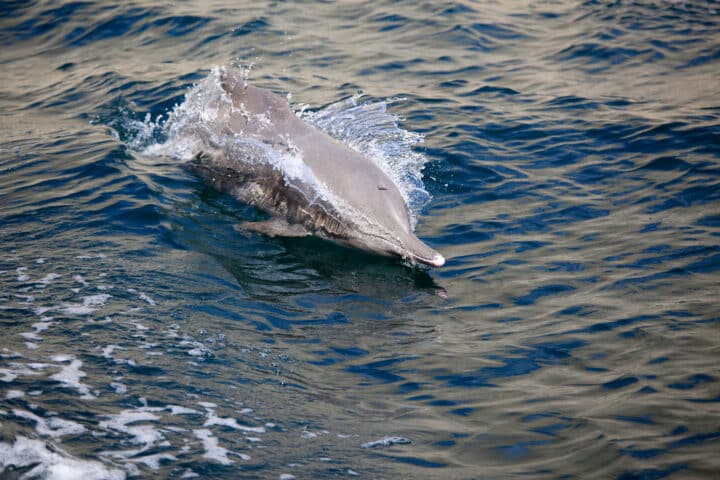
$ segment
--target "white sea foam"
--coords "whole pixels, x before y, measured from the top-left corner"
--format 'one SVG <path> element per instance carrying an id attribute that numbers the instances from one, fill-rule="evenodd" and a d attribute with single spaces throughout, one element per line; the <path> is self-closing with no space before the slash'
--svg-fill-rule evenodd
<path id="1" fill-rule="evenodd" d="M 301 437 L 305 439 L 313 439 L 318 437 L 322 435 L 326 435 L 330 433 L 326 430 L 322 430 L 314 431 L 308 430 L 306 426 L 301 433 Z"/>
<path id="2" fill-rule="evenodd" d="M 6 392 L 5 399 L 9 400 L 18 398 L 22 398 L 25 395 L 23 391 L 12 389 Z"/>
<path id="3" fill-rule="evenodd" d="M 144 331 L 149 330 L 149 327 L 147 327 L 144 325 L 136 321 L 131 322 L 131 323 L 136 329 L 140 331 Z"/>
<path id="4" fill-rule="evenodd" d="M 26 282 L 30 280 L 30 276 L 25 273 L 28 270 L 27 267 L 19 267 L 17 268 L 16 269 L 17 277 L 17 281 L 20 282 Z"/>
<path id="5" fill-rule="evenodd" d="M 112 354 L 116 349 L 119 350 L 126 350 L 125 348 L 117 345 L 112 344 L 104 347 L 103 347 L 102 351 L 102 355 L 103 357 L 109 359 L 113 359 Z"/>
<path id="6" fill-rule="evenodd" d="M 242 431 L 248 432 L 261 433 L 265 433 L 264 427 L 252 427 L 244 425 L 238 423 L 236 419 L 229 417 L 220 417 L 209 414 L 208 418 L 204 424 L 204 426 L 208 426 L 219 425 Z"/>
<path id="7" fill-rule="evenodd" d="M 196 437 L 202 441 L 205 451 L 203 457 L 215 462 L 225 465 L 229 465 L 235 462 L 227 457 L 229 450 L 219 446 L 217 437 L 213 437 L 212 432 L 208 429 L 195 429 L 193 432 Z"/>
<path id="8" fill-rule="evenodd" d="M 105 305 L 110 297 L 110 294 L 96 294 L 82 297 L 82 304 L 66 304 L 57 309 L 62 313 L 70 315 L 90 315 L 93 313 L 99 308 Z"/>
<path id="9" fill-rule="evenodd" d="M 12 444 L 0 442 L 0 470 L 5 471 L 9 467 L 26 470 L 20 478 L 40 478 L 48 480 L 75 480 L 80 478 L 84 480 L 124 480 L 126 476 L 125 472 L 105 466 L 99 462 L 79 460 L 66 453 L 56 446 L 51 451 L 45 442 L 38 440 L 33 440 L 19 435 Z"/>
<path id="10" fill-rule="evenodd" d="M 64 314 L 69 315 L 86 316 L 91 315 L 98 309 L 105 305 L 111 296 L 111 295 L 103 293 L 94 295 L 84 296 L 83 295 L 81 303 L 65 303 L 60 305 L 37 307 L 34 309 L 34 313 L 41 316 L 48 312 L 55 311 Z"/>
<path id="11" fill-rule="evenodd" d="M 52 317 L 43 317 L 42 321 L 32 324 L 32 326 L 35 330 L 37 334 L 38 333 L 46 330 L 52 325 L 57 322 L 53 322 L 49 321 Z"/>
<path id="12" fill-rule="evenodd" d="M 50 378 L 63 384 L 64 387 L 75 389 L 82 394 L 82 398 L 89 399 L 96 398 L 90 391 L 89 387 L 81 382 L 81 379 L 87 375 L 80 368 L 83 364 L 81 361 L 70 355 L 57 355 L 51 358 L 57 362 L 64 362 L 68 361 L 70 362 L 67 366 L 62 366 L 60 372 L 53 375 Z"/>
<path id="13" fill-rule="evenodd" d="M 371 449 L 369 448 L 385 447 L 397 444 L 410 444 L 412 441 L 404 437 L 394 436 L 385 437 L 374 441 L 364 443 L 360 445 L 362 448 Z"/>
<path id="14" fill-rule="evenodd" d="M 231 417 L 223 417 L 217 416 L 214 410 L 216 405 L 208 402 L 200 402 L 200 405 L 206 409 L 206 420 L 203 426 L 207 427 L 210 426 L 219 425 L 246 432 L 263 433 L 266 431 L 264 427 L 252 427 L 238 423 L 236 419 Z"/>
<path id="15" fill-rule="evenodd" d="M 180 342 L 180 346 L 190 346 L 194 348 L 189 349 L 187 353 L 192 356 L 197 357 L 208 357 L 213 355 L 213 351 L 204 344 L 196 340 L 192 339 L 192 337 L 185 337 L 185 339 Z"/>
<path id="16" fill-rule="evenodd" d="M 156 302 L 146 294 L 141 292 L 139 294 L 140 299 L 144 300 L 145 301 L 149 304 L 153 306 L 157 305 L 156 304 Z"/>
<path id="17" fill-rule="evenodd" d="M 117 414 L 108 416 L 108 420 L 100 421 L 99 427 L 124 433 L 132 437 L 131 443 L 142 446 L 142 450 L 134 451 L 137 453 L 144 451 L 165 440 L 165 438 L 161 432 L 152 425 L 145 423 L 135 425 L 139 422 L 155 422 L 161 418 L 154 413 L 148 410 L 146 406 L 140 409 L 130 410 L 124 410 Z M 114 456 L 121 455 L 116 453 L 110 453 Z"/>
<path id="18" fill-rule="evenodd" d="M 38 370 L 41 370 L 48 366 L 48 364 L 25 364 L 13 362 L 9 364 L 9 368 L 0 368 L 0 381 L 5 382 L 12 382 L 20 376 L 31 376 L 39 374 Z"/>
<path id="19" fill-rule="evenodd" d="M 35 301 L 35 297 L 33 295 L 29 295 L 15 294 L 15 297 L 22 299 L 23 299 L 25 304 L 31 304 Z M 24 292 L 28 289 L 23 289 Z"/>
<path id="20" fill-rule="evenodd" d="M 101 253 L 100 254 L 92 255 L 79 255 L 74 258 L 81 259 L 103 259 L 108 257 L 105 254 Z"/>
<path id="21" fill-rule="evenodd" d="M 317 433 L 306 430 L 303 430 L 301 433 L 301 437 L 305 439 L 312 439 L 317 437 L 318 436 Z"/>
<path id="22" fill-rule="evenodd" d="M 168 405 L 167 407 L 172 415 L 183 415 L 198 414 L 202 413 L 197 410 L 181 406 L 175 405 Z"/>
<path id="23" fill-rule="evenodd" d="M 26 419 L 36 423 L 35 429 L 39 435 L 57 438 L 68 435 L 73 435 L 85 432 L 85 427 L 78 423 L 53 416 L 47 418 L 43 418 L 25 410 L 18 409 L 14 409 L 13 414 L 17 417 Z"/>
<path id="24" fill-rule="evenodd" d="M 20 353 L 15 351 L 11 351 L 5 347 L 2 347 L 2 349 L 0 349 L 0 358 L 4 359 L 15 358 L 20 358 L 24 357 Z"/>
<path id="25" fill-rule="evenodd" d="M 60 274 L 52 273 L 50 273 L 46 275 L 41 279 L 36 281 L 35 283 L 44 286 L 46 286 L 52 283 L 53 281 L 62 277 Z"/>
<path id="26" fill-rule="evenodd" d="M 128 458 L 128 461 L 138 464 L 143 464 L 152 469 L 155 470 L 159 469 L 161 461 L 174 461 L 178 458 L 171 454 L 167 453 L 158 453 L 156 454 L 146 455 L 135 458 Z"/>
<path id="27" fill-rule="evenodd" d="M 127 387 L 125 384 L 118 382 L 112 382 L 108 385 L 115 390 L 115 394 L 116 393 L 121 395 L 126 393 L 127 391 Z"/>

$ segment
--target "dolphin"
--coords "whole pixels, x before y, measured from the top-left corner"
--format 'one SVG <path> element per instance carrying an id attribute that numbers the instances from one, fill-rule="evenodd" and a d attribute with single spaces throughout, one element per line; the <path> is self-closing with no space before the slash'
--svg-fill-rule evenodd
<path id="1" fill-rule="evenodd" d="M 373 161 L 299 118 L 284 99 L 271 91 L 248 84 L 239 71 L 231 66 L 220 67 L 220 84 L 226 95 L 215 107 L 223 111 L 214 125 L 242 146 L 250 142 L 301 159 L 298 168 L 313 177 L 314 181 L 303 180 L 303 174 L 289 179 L 285 172 L 270 162 L 257 162 L 248 157 L 248 148 L 234 148 L 232 140 L 221 145 L 206 136 L 203 140 L 188 168 L 219 190 L 229 194 L 239 201 L 256 207 L 271 215 L 270 221 L 246 222 L 235 228 L 250 230 L 272 236 L 299 237 L 313 235 L 343 245 L 386 256 L 397 257 L 416 263 L 439 267 L 446 263 L 443 256 L 416 237 L 412 230 L 408 208 L 395 183 Z"/>

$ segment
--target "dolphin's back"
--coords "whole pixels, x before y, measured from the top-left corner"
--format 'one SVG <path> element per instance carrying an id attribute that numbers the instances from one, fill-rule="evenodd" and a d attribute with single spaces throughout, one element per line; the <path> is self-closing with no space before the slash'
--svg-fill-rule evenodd
<path id="1" fill-rule="evenodd" d="M 404 233 L 410 233 L 410 221 L 408 209 L 403 197 L 395 184 L 379 166 L 361 154 L 297 117 L 285 100 L 269 90 L 247 84 L 237 78 L 234 70 L 228 70 L 223 78 L 223 87 L 231 97 L 234 105 L 251 114 L 268 117 L 272 123 L 271 129 L 266 125 L 236 125 L 232 128 L 246 131 L 254 129 L 269 140 L 275 142 L 291 142 L 301 152 L 304 163 L 308 165 L 319 181 L 337 197 L 343 199 L 350 207 L 372 219 L 387 230 L 396 230 L 400 225 Z"/>

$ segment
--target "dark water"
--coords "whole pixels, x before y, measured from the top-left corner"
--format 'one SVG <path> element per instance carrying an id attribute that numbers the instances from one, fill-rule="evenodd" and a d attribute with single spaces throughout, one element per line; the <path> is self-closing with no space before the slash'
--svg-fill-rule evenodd
<path id="1" fill-rule="evenodd" d="M 334 3 L 216 2 L 3 2 L 0 20 L 0 323 L 0 478 L 344 478 L 720 478 L 720 4 L 706 1 L 574 2 L 346 2 Z M 420 216 L 416 233 L 448 257 L 447 266 L 430 272 L 311 240 L 284 240 L 237 234 L 232 226 L 257 213 L 212 190 L 172 162 L 144 157 L 133 142 L 155 138 L 150 122 L 167 113 L 213 66 L 232 60 L 254 65 L 250 80 L 316 109 L 364 91 L 368 99 L 407 98 L 389 105 L 405 130 L 424 134 L 424 185 L 432 197 Z"/>

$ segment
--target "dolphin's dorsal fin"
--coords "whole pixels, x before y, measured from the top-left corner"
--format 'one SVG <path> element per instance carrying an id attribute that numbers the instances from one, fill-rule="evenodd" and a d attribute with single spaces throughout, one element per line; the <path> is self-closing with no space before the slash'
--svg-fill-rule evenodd
<path id="1" fill-rule="evenodd" d="M 272 237 L 280 236 L 281 237 L 303 237 L 313 235 L 305 227 L 299 224 L 291 224 L 281 218 L 274 218 L 266 221 L 252 222 L 244 222 L 235 226 L 235 230 L 246 231 L 252 231 Z"/>

